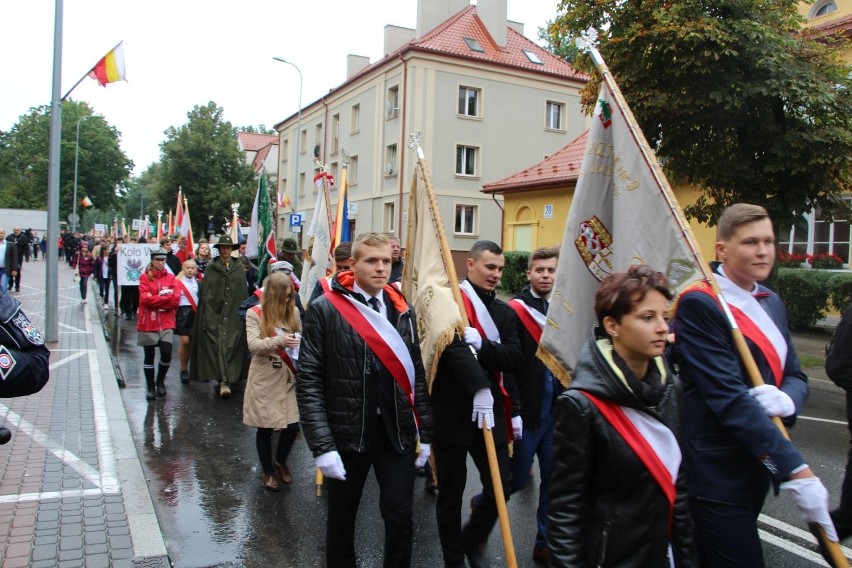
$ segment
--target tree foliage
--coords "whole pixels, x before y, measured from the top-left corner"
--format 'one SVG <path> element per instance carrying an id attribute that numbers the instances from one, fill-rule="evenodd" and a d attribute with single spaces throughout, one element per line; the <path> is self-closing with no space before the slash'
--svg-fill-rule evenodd
<path id="1" fill-rule="evenodd" d="M 252 207 L 256 186 L 251 167 L 246 161 L 238 146 L 235 128 L 223 118 L 223 109 L 211 101 L 204 105 L 197 105 L 188 114 L 188 122 L 178 128 L 170 127 L 165 131 L 166 139 L 161 145 L 161 164 L 147 171 L 148 179 L 141 180 L 156 196 L 161 208 L 167 211 L 175 207 L 178 189 L 181 188 L 189 206 L 194 232 L 198 232 L 207 225 L 208 216 L 212 216 L 216 227 L 231 219 L 231 203 L 239 202 L 241 217 L 248 218 Z"/>
<path id="2" fill-rule="evenodd" d="M 823 215 L 848 214 L 838 195 L 852 188 L 852 89 L 849 68 L 836 57 L 842 42 L 820 43 L 803 31 L 796 0 L 672 0 L 665 2 L 598 0 L 561 2 L 557 20 L 548 28 L 554 43 L 575 36 L 591 26 L 599 30 L 601 52 L 645 134 L 674 182 L 688 182 L 702 190 L 702 198 L 685 212 L 700 221 L 714 223 L 722 209 L 735 201 L 764 204 L 781 227 L 789 226 L 796 215 L 819 206 Z M 593 109 L 600 82 L 587 55 L 579 56 L 576 65 L 594 76 L 582 94 L 586 111 Z"/>
<path id="3" fill-rule="evenodd" d="M 72 209 L 75 163 L 75 153 L 77 149 L 77 125 L 80 120 L 80 131 L 77 179 L 78 214 L 82 211 L 79 202 L 87 195 L 98 208 L 107 210 L 117 206 L 134 164 L 119 147 L 120 133 L 101 116 L 96 116 L 86 103 L 67 100 L 62 103 L 62 122 L 60 172 L 60 218 L 65 219 Z M 20 208 L 47 209 L 49 157 L 50 105 L 44 105 L 30 110 L 6 133 L 0 137 L 0 201 L 11 207 Z"/>

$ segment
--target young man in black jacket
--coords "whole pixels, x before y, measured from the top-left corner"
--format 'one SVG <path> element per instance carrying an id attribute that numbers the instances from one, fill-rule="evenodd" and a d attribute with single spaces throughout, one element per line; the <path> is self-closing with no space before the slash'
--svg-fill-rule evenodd
<path id="1" fill-rule="evenodd" d="M 847 428 L 852 436 L 852 305 L 845 310 L 837 327 L 825 363 L 825 371 L 829 378 L 846 393 Z M 840 540 L 852 536 L 852 446 L 850 446 L 845 473 L 841 488 L 841 495 L 839 507 L 830 513 Z"/>
<path id="2" fill-rule="evenodd" d="M 497 519 L 497 509 L 483 436 L 479 429 L 486 423 L 493 433 L 504 496 L 509 497 L 509 465 L 508 444 L 510 433 L 517 439 L 521 434 L 522 426 L 516 401 L 510 401 L 503 383 L 503 372 L 516 370 L 522 356 L 517 331 L 517 316 L 505 302 L 496 298 L 495 289 L 501 278 L 505 263 L 502 248 L 490 241 L 478 241 L 472 248 L 467 262 L 467 279 L 460 284 L 470 326 L 465 329 L 464 343 L 460 340 L 452 344 L 442 353 L 432 390 L 432 402 L 435 414 L 435 460 L 438 482 L 436 513 L 444 561 L 447 567 L 464 566 L 465 555 L 473 568 L 484 566 L 483 548 Z M 476 500 L 468 523 L 461 527 L 461 509 L 466 480 L 466 463 L 468 453 L 472 457 L 484 483 L 483 492 Z"/>
<path id="3" fill-rule="evenodd" d="M 554 376 L 536 356 L 548 309 L 550 294 L 554 284 L 559 251 L 555 248 L 539 248 L 531 253 L 526 276 L 530 284 L 519 293 L 509 304 L 518 316 L 518 334 L 523 353 L 521 370 L 513 375 L 513 380 L 507 381 L 507 386 L 517 388 L 517 392 L 509 392 L 512 398 L 519 401 L 523 426 L 523 435 L 513 443 L 511 492 L 515 493 L 525 488 L 530 480 L 530 473 L 534 458 L 538 456 L 540 480 L 536 538 L 532 556 L 536 562 L 547 563 L 547 506 L 550 471 L 553 449 L 553 404 L 556 398 L 564 389 Z"/>
<path id="4" fill-rule="evenodd" d="M 358 235 L 352 246 L 351 271 L 339 272 L 333 277 L 328 291 L 312 303 L 305 316 L 299 359 L 299 377 L 296 388 L 302 430 L 319 468 L 325 476 L 328 493 L 326 552 L 328 568 L 356 568 L 354 540 L 358 507 L 369 470 L 372 466 L 380 489 L 379 505 L 385 527 L 384 566 L 406 568 L 412 564 L 414 468 L 429 459 L 432 428 L 432 417 L 413 308 L 396 288 L 388 284 L 392 252 L 386 236 L 375 232 Z M 414 454 L 419 434 L 420 454 Z"/>

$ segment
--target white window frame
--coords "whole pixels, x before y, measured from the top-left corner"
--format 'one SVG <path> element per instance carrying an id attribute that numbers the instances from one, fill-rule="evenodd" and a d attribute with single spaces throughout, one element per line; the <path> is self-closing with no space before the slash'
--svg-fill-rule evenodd
<path id="1" fill-rule="evenodd" d="M 480 118 L 482 115 L 481 105 L 482 101 L 482 91 L 481 89 L 464 85 L 460 85 L 458 91 L 458 98 L 457 115 L 466 118 Z M 468 114 L 469 99 L 473 96 L 475 108 L 474 114 Z"/>
<path id="2" fill-rule="evenodd" d="M 455 148 L 454 164 L 455 176 L 474 178 L 479 176 L 479 171 L 481 156 L 481 147 L 464 144 L 457 144 Z M 471 155 L 473 163 L 472 173 L 468 173 L 468 163 L 471 159 Z M 463 151 L 462 160 L 459 165 L 459 151 Z"/>
<path id="3" fill-rule="evenodd" d="M 350 134 L 357 134 L 360 130 L 360 103 L 357 103 L 351 106 L 350 127 Z"/>
<path id="4" fill-rule="evenodd" d="M 455 236 L 476 236 L 478 233 L 478 205 L 467 203 L 456 203 L 454 211 L 454 221 L 453 228 Z M 467 227 L 470 231 L 466 231 Z"/>
<path id="5" fill-rule="evenodd" d="M 358 181 L 358 176 L 359 162 L 357 154 L 349 157 L 349 161 L 347 171 L 347 186 L 352 186 L 357 185 Z"/>
<path id="6" fill-rule="evenodd" d="M 849 267 L 852 254 L 852 224 L 842 219 L 838 219 L 831 223 L 821 220 L 817 211 L 813 210 L 800 216 L 799 220 L 788 232 L 778 239 L 778 250 L 788 253 L 799 253 L 810 255 L 828 252 L 836 254 L 842 258 L 844 267 Z M 828 233 L 826 238 L 817 241 L 817 224 L 827 224 Z M 843 199 L 848 202 L 852 201 L 852 196 L 844 194 Z M 847 235 L 846 240 L 840 240 L 838 234 L 843 233 Z M 842 249 L 847 250 L 844 255 Z"/>
<path id="7" fill-rule="evenodd" d="M 332 145 L 330 155 L 334 156 L 338 154 L 339 150 L 339 137 L 340 119 L 340 115 L 341 114 L 337 113 L 332 116 L 331 133 L 332 141 Z"/>
<path id="8" fill-rule="evenodd" d="M 395 208 L 396 202 L 390 201 L 383 204 L 383 232 L 388 233 L 395 233 L 396 229 L 396 215 Z"/>
<path id="9" fill-rule="evenodd" d="M 564 119 L 565 115 L 565 103 L 550 100 L 546 100 L 545 128 L 549 130 L 565 131 Z"/>
<path id="10" fill-rule="evenodd" d="M 300 172 L 298 175 L 299 184 L 298 189 L 298 195 L 300 198 L 305 196 L 305 182 L 306 176 L 304 172 Z"/>
<path id="11" fill-rule="evenodd" d="M 387 93 L 387 98 L 386 119 L 390 120 L 399 116 L 400 108 L 400 92 L 399 85 L 397 84 L 388 88 Z"/>

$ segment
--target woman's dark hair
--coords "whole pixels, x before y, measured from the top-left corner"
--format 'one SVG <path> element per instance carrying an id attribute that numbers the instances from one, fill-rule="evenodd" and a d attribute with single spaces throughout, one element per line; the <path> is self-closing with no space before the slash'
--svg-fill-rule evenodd
<path id="1" fill-rule="evenodd" d="M 635 304 L 641 301 L 649 291 L 655 290 L 661 293 L 667 300 L 671 300 L 673 296 L 668 287 L 668 279 L 662 272 L 658 272 L 646 265 L 631 265 L 626 272 L 613 274 L 604 279 L 595 295 L 595 310 L 600 329 L 604 332 L 603 319 L 608 316 L 613 318 L 616 322 L 620 322 L 623 316 L 631 312 Z"/>

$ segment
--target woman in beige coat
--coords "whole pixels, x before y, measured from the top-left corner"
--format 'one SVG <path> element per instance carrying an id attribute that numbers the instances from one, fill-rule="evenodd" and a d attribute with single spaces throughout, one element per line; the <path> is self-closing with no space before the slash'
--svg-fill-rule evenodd
<path id="1" fill-rule="evenodd" d="M 299 431 L 299 417 L 296 399 L 296 367 L 300 337 L 301 325 L 294 301 L 295 289 L 289 276 L 280 272 L 270 275 L 265 281 L 265 286 L 260 305 L 252 308 L 246 313 L 246 330 L 248 347 L 253 355 L 249 370 L 243 408 L 243 423 L 257 428 L 256 445 L 263 472 L 263 485 L 265 489 L 276 492 L 279 488 L 276 472 L 283 483 L 290 484 L 293 478 L 285 462 Z M 274 462 L 272 458 L 272 435 L 274 430 L 281 430 Z"/>

